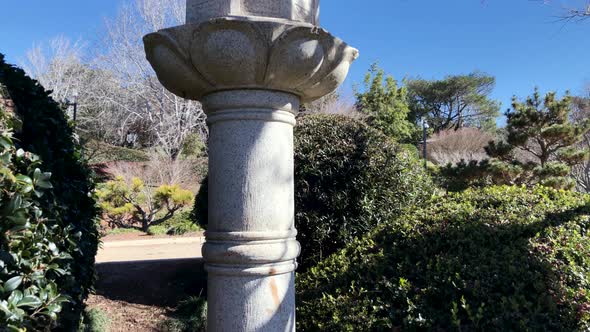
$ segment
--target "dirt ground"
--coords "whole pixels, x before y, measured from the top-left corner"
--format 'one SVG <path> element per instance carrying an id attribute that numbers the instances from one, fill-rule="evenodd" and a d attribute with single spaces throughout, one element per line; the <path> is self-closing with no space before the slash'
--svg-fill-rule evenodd
<path id="1" fill-rule="evenodd" d="M 101 247 L 96 257 L 97 264 L 113 262 L 121 262 L 144 261 L 198 258 L 202 257 L 201 251 L 204 241 L 204 237 L 177 237 L 173 238 L 153 238 L 149 240 L 117 241 L 105 242 Z"/>
<path id="2" fill-rule="evenodd" d="M 203 262 L 200 257 L 194 258 L 154 259 L 149 250 L 146 250 L 145 260 L 104 262 L 96 265 L 98 277 L 96 285 L 96 294 L 91 296 L 87 301 L 89 309 L 98 308 L 108 315 L 111 321 L 111 332 L 153 332 L 158 331 L 157 326 L 159 322 L 166 319 L 178 302 L 190 296 L 206 296 L 206 280 Z M 104 244 L 116 241 L 129 241 L 131 247 L 127 248 L 122 242 L 118 242 L 108 250 L 115 248 L 124 251 L 130 248 L 137 248 L 138 236 L 132 237 L 125 234 L 127 239 L 121 240 L 119 235 L 114 239 L 107 239 Z M 187 238 L 181 239 L 167 238 L 172 246 L 176 242 L 186 242 Z M 155 243 L 166 242 L 166 238 L 160 238 L 148 237 Z M 126 257 L 127 253 L 121 252 L 122 257 Z M 147 249 L 154 246 L 141 246 Z"/>
<path id="3" fill-rule="evenodd" d="M 110 332 L 160 332 L 157 328 L 158 322 L 166 319 L 169 312 L 169 308 L 164 308 L 157 306 L 152 306 L 130 303 L 122 301 L 111 300 L 103 296 L 97 295 L 91 295 L 87 301 L 88 307 L 101 309 L 110 319 Z"/>

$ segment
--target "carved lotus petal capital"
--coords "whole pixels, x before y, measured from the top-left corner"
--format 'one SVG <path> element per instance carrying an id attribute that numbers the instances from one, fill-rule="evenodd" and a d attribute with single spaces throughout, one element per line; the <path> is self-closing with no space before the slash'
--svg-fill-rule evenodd
<path id="1" fill-rule="evenodd" d="M 240 89 L 267 89 L 287 92 L 300 96 L 304 103 L 321 97 L 335 90 L 346 78 L 350 65 L 358 56 L 358 51 L 322 29 L 306 24 L 288 24 L 271 20 L 222 18 L 208 21 L 201 24 L 189 24 L 159 31 L 145 36 L 144 40 L 147 57 L 163 85 L 172 92 L 184 98 L 199 100 L 204 96 L 216 91 Z"/>

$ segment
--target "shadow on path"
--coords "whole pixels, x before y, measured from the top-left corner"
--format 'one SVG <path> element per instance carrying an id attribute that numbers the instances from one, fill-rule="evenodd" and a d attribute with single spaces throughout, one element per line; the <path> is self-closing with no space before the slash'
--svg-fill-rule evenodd
<path id="1" fill-rule="evenodd" d="M 103 263 L 96 265 L 98 277 L 96 284 L 96 294 L 112 300 L 122 301 L 130 303 L 163 307 L 175 307 L 179 301 L 183 300 L 190 296 L 206 295 L 206 273 L 204 269 L 204 263 L 202 258 L 195 259 L 179 259 L 125 262 Z"/>

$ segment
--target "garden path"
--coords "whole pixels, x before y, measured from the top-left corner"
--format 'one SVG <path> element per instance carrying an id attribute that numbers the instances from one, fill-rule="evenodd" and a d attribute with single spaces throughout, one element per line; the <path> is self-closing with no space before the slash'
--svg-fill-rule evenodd
<path id="1" fill-rule="evenodd" d="M 97 264 L 115 262 L 128 262 L 152 260 L 177 259 L 202 258 L 201 248 L 205 238 L 198 234 L 190 237 L 170 237 L 150 239 L 146 239 L 137 237 L 131 240 L 127 239 L 119 239 L 115 237 L 105 239 L 101 249 L 100 248 L 96 258 Z"/>
<path id="2" fill-rule="evenodd" d="M 97 256 L 97 272 L 96 293 L 87 300 L 88 307 L 102 310 L 111 320 L 109 332 L 159 332 L 158 323 L 170 317 L 172 310 L 179 302 L 190 296 L 204 296 L 206 281 L 201 252 L 204 239 L 202 232 L 181 237 L 158 236 L 154 237 L 135 234 L 122 234 L 103 238 L 103 244 Z"/>

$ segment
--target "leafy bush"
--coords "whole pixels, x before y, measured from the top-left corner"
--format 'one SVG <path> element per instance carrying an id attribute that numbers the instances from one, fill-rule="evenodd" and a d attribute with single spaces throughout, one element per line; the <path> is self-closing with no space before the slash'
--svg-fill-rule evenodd
<path id="1" fill-rule="evenodd" d="M 378 225 L 389 220 L 406 209 L 412 209 L 429 199 L 433 189 L 430 179 L 413 153 L 392 142 L 383 134 L 360 121 L 342 116 L 319 114 L 302 117 L 295 129 L 295 199 L 296 211 L 295 222 L 302 249 L 299 271 L 305 270 L 323 258 L 337 251 L 356 237 L 363 235 Z M 191 218 L 202 225 L 206 220 L 206 203 L 207 189 L 205 181 L 195 201 L 195 208 Z"/>
<path id="2" fill-rule="evenodd" d="M 378 225 L 389 220 L 406 209 L 412 209 L 429 199 L 432 193 L 432 183 L 415 155 L 392 142 L 380 132 L 367 126 L 363 122 L 340 116 L 315 115 L 301 118 L 295 132 L 295 182 L 296 226 L 299 233 L 298 239 L 302 247 L 300 272 L 311 266 L 318 261 L 340 249 L 355 238 L 365 234 Z"/>
<path id="3" fill-rule="evenodd" d="M 518 187 L 492 187 L 478 190 L 470 189 L 462 193 L 434 200 L 430 206 L 402 216 L 350 244 L 306 273 L 298 276 L 298 328 L 305 331 L 384 331 L 388 330 L 463 331 L 587 331 L 590 327 L 590 196 L 540 187 L 529 189 Z"/>
<path id="4" fill-rule="evenodd" d="M 185 210 L 178 213 L 173 217 L 162 225 L 166 227 L 166 235 L 183 235 L 187 233 L 202 231 L 202 228 L 192 222 L 190 218 L 191 210 Z"/>
<path id="5" fill-rule="evenodd" d="M 205 176 L 201 184 L 198 192 L 195 198 L 194 204 L 190 216 L 191 221 L 196 224 L 205 229 L 207 228 L 208 220 L 208 176 Z"/>
<path id="6" fill-rule="evenodd" d="M 133 223 L 137 222 L 141 225 L 140 229 L 145 232 L 151 227 L 160 225 L 172 218 L 175 214 L 179 210 L 193 201 L 194 197 L 192 192 L 181 188 L 177 185 L 162 185 L 156 188 L 145 184 L 140 178 L 134 177 L 129 184 L 123 177 L 118 176 L 115 180 L 99 185 L 96 195 L 106 216 L 113 225 L 121 227 L 133 227 Z"/>
<path id="7" fill-rule="evenodd" d="M 25 262 L 19 274 L 24 277 L 20 287 L 27 287 L 31 282 L 50 283 L 55 280 L 56 292 L 68 297 L 68 302 L 64 304 L 58 316 L 60 329 L 70 331 L 78 328 L 83 307 L 83 302 L 92 287 L 95 277 L 94 264 L 99 238 L 96 220 L 97 209 L 94 200 L 89 194 L 93 189 L 88 168 L 81 160 L 81 149 L 74 143 L 72 130 L 67 121 L 64 113 L 37 82 L 27 77 L 23 71 L 5 63 L 4 57 L 0 54 L 0 85 L 4 87 L 2 94 L 12 100 L 19 125 L 14 134 L 16 148 L 31 152 L 43 160 L 42 169 L 52 174 L 51 179 L 53 190 L 46 191 L 43 196 L 35 199 L 37 208 L 43 212 L 42 226 L 35 226 L 35 217 L 29 216 L 32 230 L 23 232 L 25 237 L 36 237 L 40 235 L 35 232 L 48 233 L 41 235 L 53 244 L 46 243 L 50 248 L 51 254 L 62 258 L 51 256 L 57 266 L 57 270 L 48 271 L 54 268 L 52 264 L 30 265 Z M 9 250 L 21 250 L 27 258 L 36 257 L 32 254 L 37 251 L 35 242 L 19 242 Z M 48 308 L 52 313 L 48 317 L 54 319 L 59 310 L 57 303 Z M 42 299 L 53 294 L 51 289 L 39 289 Z M 16 253 L 4 250 L 2 262 L 14 263 L 6 256 Z M 19 171 L 24 175 L 32 175 L 24 170 Z M 28 295 L 23 290 L 23 298 Z"/>
<path id="8" fill-rule="evenodd" d="M 34 330 L 56 325 L 57 315 L 68 298 L 60 294 L 61 288 L 58 283 L 63 275 L 72 273 L 70 264 L 64 262 L 70 261 L 70 255 L 61 250 L 66 242 L 72 238 L 65 229 L 52 230 L 47 218 L 51 211 L 43 210 L 41 199 L 52 186 L 50 181 L 51 173 L 45 173 L 40 170 L 41 162 L 36 155 L 15 148 L 10 132 L 4 131 L 0 137 L 0 209 L 3 221 L 0 226 L 0 325 L 12 329 L 26 328 Z"/>
<path id="9" fill-rule="evenodd" d="M 207 147 L 205 142 L 203 138 L 198 133 L 194 133 L 188 135 L 185 139 L 182 146 L 181 152 L 181 156 L 184 158 L 201 157 L 207 153 Z"/>

